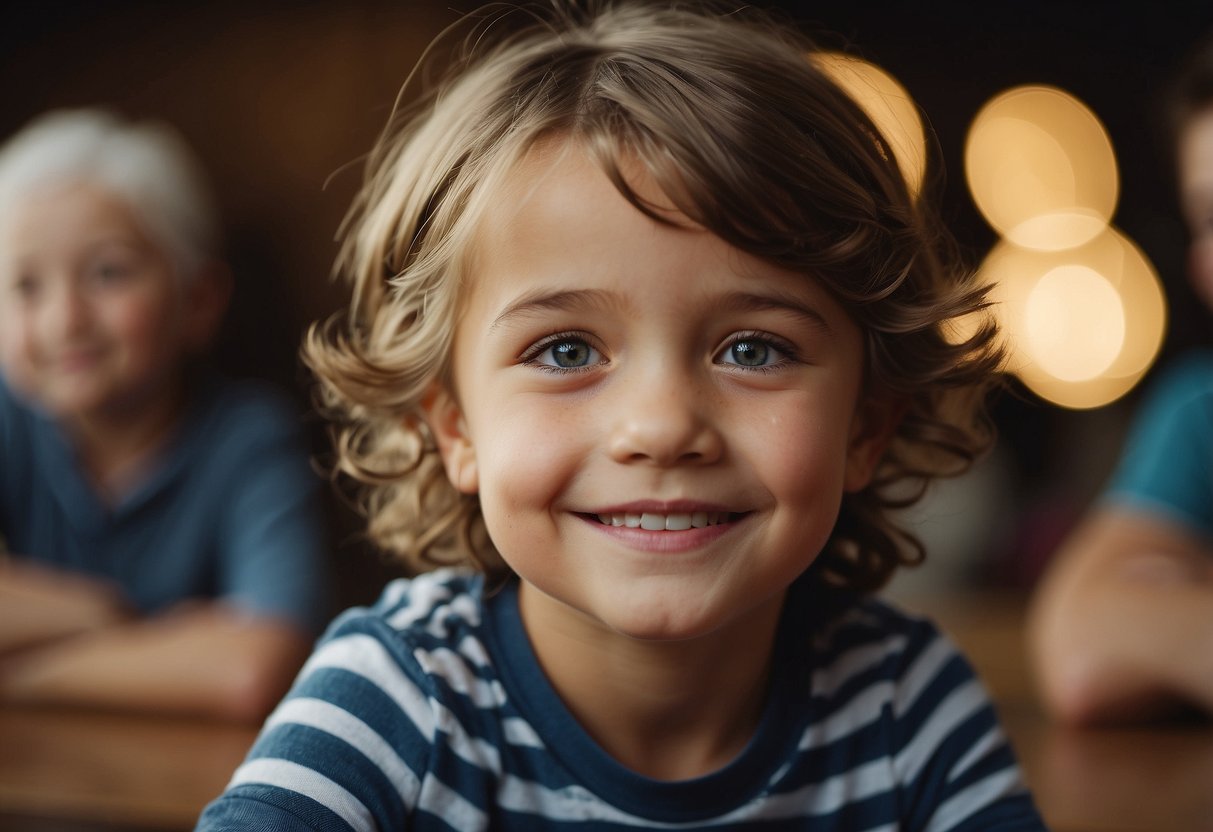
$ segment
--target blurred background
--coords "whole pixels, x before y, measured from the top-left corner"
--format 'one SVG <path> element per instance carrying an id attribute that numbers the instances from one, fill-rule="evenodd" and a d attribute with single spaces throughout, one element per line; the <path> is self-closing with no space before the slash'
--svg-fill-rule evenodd
<path id="1" fill-rule="evenodd" d="M 1123 338 L 1138 341 L 1136 366 L 1122 369 L 1110 394 L 1071 396 L 1115 360 L 1076 375 L 1052 393 L 1030 367 L 993 409 L 1002 437 L 993 455 L 962 480 L 939 485 L 909 518 L 932 548 L 928 566 L 897 579 L 895 592 L 935 592 L 972 584 L 1031 587 L 1056 545 L 1109 475 L 1135 402 L 1153 369 L 1186 348 L 1213 340 L 1184 277 L 1186 233 L 1180 221 L 1159 97 L 1178 60 L 1213 27 L 1213 2 L 1099 3 L 1080 2 L 922 3 L 824 1 L 768 4 L 820 34 L 823 43 L 880 67 L 917 103 L 942 152 L 944 213 L 974 267 L 1017 274 L 1030 267 L 1012 259 L 991 265 L 988 255 L 1027 226 L 1003 223 L 981 195 L 1001 182 L 990 173 L 966 176 L 966 166 L 998 158 L 999 149 L 974 121 L 1006 92 L 1043 84 L 1047 101 L 1079 104 L 1059 116 L 1095 133 L 1096 150 L 1078 148 L 1071 157 L 1108 163 L 1088 174 L 1100 205 L 1072 206 L 1101 229 L 1110 223 L 1143 264 L 1131 278 L 1168 299 L 1165 317 L 1142 324 L 1125 316 L 1153 301 L 1121 301 Z M 217 358 L 228 373 L 273 379 L 307 403 L 307 380 L 296 359 L 296 346 L 307 323 L 336 311 L 344 293 L 328 278 L 338 226 L 361 178 L 361 160 L 384 123 L 405 77 L 432 36 L 480 3 L 362 0 L 341 3 L 256 1 L 161 4 L 150 0 L 42 1 L 7 3 L 0 35 L 0 139 L 48 108 L 107 104 L 128 115 L 162 118 L 177 127 L 202 157 L 217 187 L 237 289 Z M 390 571 L 357 539 L 355 518 L 333 504 L 345 603 L 368 601 Z M 1035 326 L 1048 336 L 1108 331 L 1101 321 L 1056 320 Z M 1081 250 L 1086 239 L 1044 246 L 1044 250 Z M 1071 354 L 1073 343 L 1046 339 L 1053 354 Z M 1024 182 L 1022 155 L 1006 163 Z M 327 446 L 318 422 L 313 437 L 318 454 Z M 1125 282 L 1110 276 L 1093 288 Z M 1003 126 L 1024 115 L 1003 114 Z"/>

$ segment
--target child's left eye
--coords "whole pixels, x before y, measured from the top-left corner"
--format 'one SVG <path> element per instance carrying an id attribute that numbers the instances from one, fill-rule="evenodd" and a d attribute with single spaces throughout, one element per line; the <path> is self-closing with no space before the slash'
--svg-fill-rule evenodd
<path id="1" fill-rule="evenodd" d="M 584 338 L 572 335 L 556 335 L 536 343 L 522 356 L 523 363 L 557 371 L 573 371 L 586 369 L 602 362 L 602 354 Z"/>
<path id="2" fill-rule="evenodd" d="M 791 347 L 770 337 L 744 333 L 733 337 L 719 352 L 715 360 L 719 363 L 747 368 L 762 369 L 771 368 L 785 363 L 794 357 Z"/>

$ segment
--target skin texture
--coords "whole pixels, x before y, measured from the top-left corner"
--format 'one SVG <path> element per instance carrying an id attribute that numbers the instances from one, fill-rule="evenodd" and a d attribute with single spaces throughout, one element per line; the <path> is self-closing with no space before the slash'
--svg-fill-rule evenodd
<path id="1" fill-rule="evenodd" d="M 74 184 L 37 191 L 0 226 L 0 368 L 11 387 L 55 418 L 68 435 L 101 501 L 114 503 L 138 484 L 177 425 L 184 403 L 182 368 L 187 357 L 205 347 L 223 315 L 228 295 L 226 273 L 216 267 L 186 281 L 173 271 L 169 258 L 150 240 L 125 204 L 92 185 Z M 206 715 L 245 720 L 259 719 L 281 695 L 308 648 L 307 638 L 282 621 L 254 618 L 218 603 L 189 602 L 162 615 L 142 619 L 131 616 L 115 586 L 12 560 L 0 563 L 0 701 L 47 702 Z"/>
<path id="2" fill-rule="evenodd" d="M 1213 548 L 1194 531 L 1163 515 L 1105 504 L 1093 511 L 1057 554 L 1037 593 L 1030 619 L 1031 650 L 1045 706 L 1059 719 L 1074 724 L 1147 720 L 1166 717 L 1193 707 L 1213 714 Z M 1183 211 L 1190 230 L 1189 275 L 1200 296 L 1213 309 L 1213 107 L 1193 117 L 1179 138 L 1179 176 Z"/>
<path id="3" fill-rule="evenodd" d="M 436 389 L 426 411 L 453 485 L 479 497 L 490 536 L 519 578 L 522 619 L 546 674 L 585 728 L 622 763 L 649 776 L 672 779 L 696 776 L 723 766 L 746 744 L 758 720 L 779 612 L 787 587 L 817 556 L 835 522 L 842 494 L 866 486 L 893 425 L 860 397 L 863 351 L 860 331 L 835 301 L 812 280 L 749 257 L 670 210 L 679 228 L 658 223 L 631 207 L 577 145 L 541 144 L 515 172 L 499 210 L 485 220 L 455 337 L 453 389 Z M 722 522 L 681 531 L 629 528 L 626 516 L 693 516 Z M 658 205 L 670 203 L 639 170 L 632 184 Z M 601 521 L 620 514 L 622 527 Z"/>

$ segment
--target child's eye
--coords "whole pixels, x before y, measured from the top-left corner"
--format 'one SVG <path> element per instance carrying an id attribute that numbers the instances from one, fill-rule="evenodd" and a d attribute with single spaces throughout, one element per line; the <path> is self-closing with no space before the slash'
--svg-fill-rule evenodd
<path id="1" fill-rule="evenodd" d="M 753 369 L 769 369 L 780 366 L 795 358 L 793 348 L 781 339 L 777 339 L 771 336 L 752 333 L 740 333 L 731 338 L 714 359 L 719 363 Z"/>
<path id="2" fill-rule="evenodd" d="M 94 282 L 103 284 L 119 282 L 131 274 L 132 268 L 126 264 L 114 262 L 101 262 L 93 266 L 90 270 L 89 275 Z"/>
<path id="3" fill-rule="evenodd" d="M 12 281 L 10 285 L 10 290 L 20 299 L 26 301 L 30 301 L 36 298 L 41 288 L 41 281 L 36 277 L 30 274 L 18 274 Z"/>
<path id="4" fill-rule="evenodd" d="M 589 368 L 602 362 L 602 354 L 584 338 L 576 335 L 566 334 L 557 334 L 541 340 L 528 349 L 522 356 L 523 363 L 554 371 L 574 371 Z"/>

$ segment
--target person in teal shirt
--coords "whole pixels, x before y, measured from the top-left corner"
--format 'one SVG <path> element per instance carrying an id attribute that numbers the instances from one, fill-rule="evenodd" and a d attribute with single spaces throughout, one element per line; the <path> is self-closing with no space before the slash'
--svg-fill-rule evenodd
<path id="1" fill-rule="evenodd" d="M 326 616 L 323 512 L 298 413 L 281 395 L 249 382 L 233 382 L 204 369 L 204 354 L 227 306 L 231 278 L 217 257 L 217 222 L 197 163 L 179 137 L 165 125 L 128 121 L 103 110 L 49 112 L 0 147 L 0 534 L 9 553 L 0 560 L 0 702 L 58 703 L 257 719 L 281 696 Z"/>
<path id="2" fill-rule="evenodd" d="M 1046 707 L 1061 720 L 1080 723 L 1151 719 L 1193 709 L 1213 714 L 1213 351 L 1199 348 L 1169 365 L 1151 385 L 1132 430 L 1117 469 L 1104 495 L 1059 552 L 1039 588 L 1031 617 L 1032 651 Z M 1174 114 L 1177 172 L 1184 217 L 1190 230 L 1189 277 L 1198 297 L 1213 310 L 1213 40 L 1191 58 L 1175 85 Z"/>

